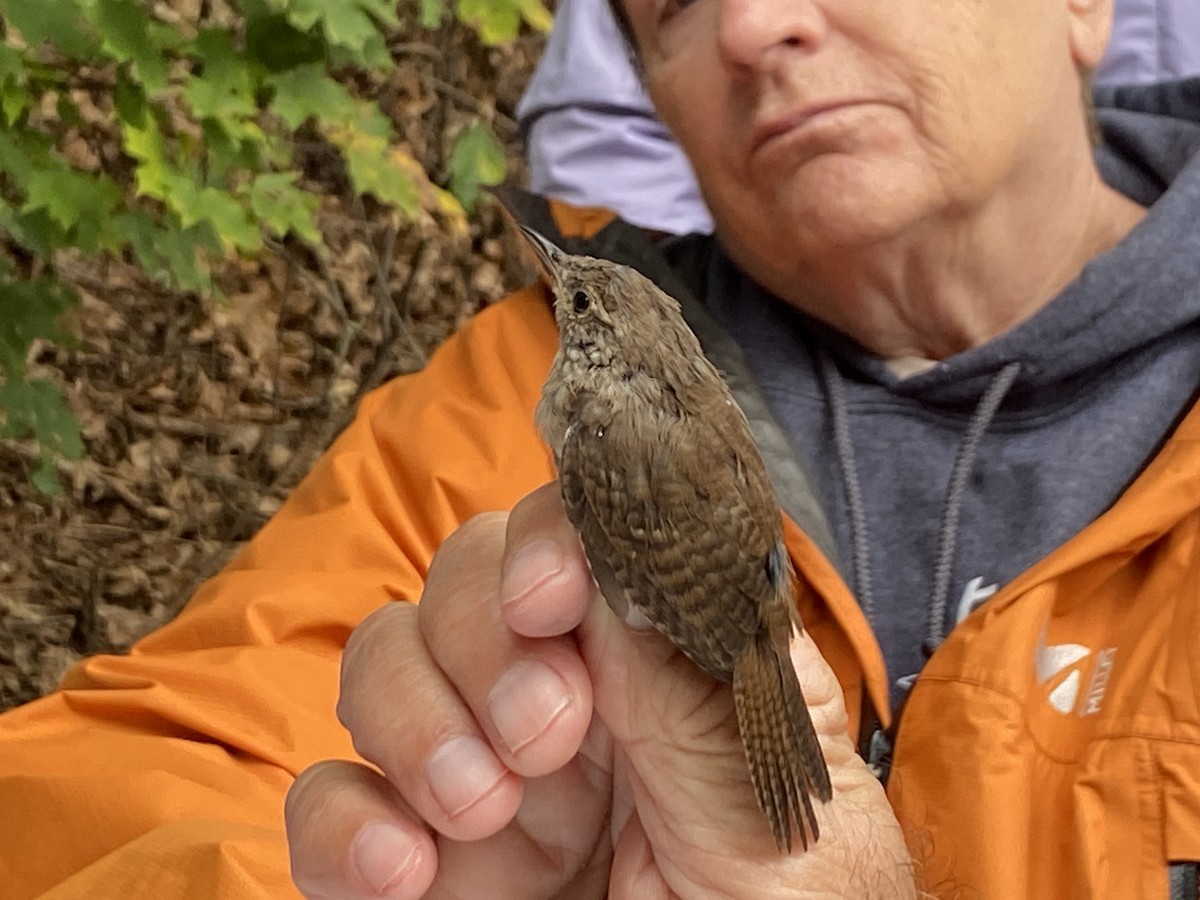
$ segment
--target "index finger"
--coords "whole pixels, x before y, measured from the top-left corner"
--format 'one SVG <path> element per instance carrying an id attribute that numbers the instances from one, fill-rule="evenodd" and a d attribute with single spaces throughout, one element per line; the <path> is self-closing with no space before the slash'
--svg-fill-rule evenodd
<path id="1" fill-rule="evenodd" d="M 597 588 L 577 533 L 566 516 L 558 482 L 552 482 L 525 496 L 513 509 L 508 519 L 500 591 L 501 612 L 505 622 L 515 633 L 528 637 L 549 637 L 568 633 L 581 623 L 591 602 L 597 595 Z"/>

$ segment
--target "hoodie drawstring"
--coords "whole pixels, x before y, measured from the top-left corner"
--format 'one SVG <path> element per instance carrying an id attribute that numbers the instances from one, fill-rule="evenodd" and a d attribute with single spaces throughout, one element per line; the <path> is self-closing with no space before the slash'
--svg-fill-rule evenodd
<path id="1" fill-rule="evenodd" d="M 1009 390 L 1019 374 L 1020 364 L 1014 361 L 1009 363 L 995 375 L 981 398 L 957 449 L 945 498 L 943 503 L 934 576 L 934 585 L 927 624 L 926 640 L 922 648 L 926 658 L 930 657 L 945 637 L 945 615 L 949 594 L 953 565 L 957 549 L 960 514 L 969 476 L 973 468 L 979 444 Z"/>
<path id="2" fill-rule="evenodd" d="M 826 392 L 830 400 L 836 452 L 849 511 L 852 548 L 852 577 L 859 603 L 869 624 L 874 626 L 874 599 L 870 567 L 868 531 L 860 481 L 858 476 L 849 425 L 844 383 L 836 364 L 824 348 L 818 347 L 819 362 Z"/>
<path id="3" fill-rule="evenodd" d="M 942 507 L 934 570 L 934 585 L 928 609 L 926 637 L 921 649 L 927 659 L 940 644 L 945 636 L 945 617 L 958 541 L 962 503 L 980 443 L 1020 371 L 1020 363 L 1014 361 L 1003 367 L 993 378 L 979 401 L 957 449 Z M 869 551 L 870 543 L 865 509 L 850 430 L 844 381 L 836 363 L 824 347 L 817 350 L 821 375 L 830 404 L 835 446 L 849 513 L 852 548 L 853 578 L 860 605 L 869 624 L 874 627 L 874 603 Z"/>

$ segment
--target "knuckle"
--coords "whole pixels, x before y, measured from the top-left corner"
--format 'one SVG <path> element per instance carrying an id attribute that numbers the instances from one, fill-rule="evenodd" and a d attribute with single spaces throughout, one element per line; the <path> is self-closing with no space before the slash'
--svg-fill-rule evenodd
<path id="1" fill-rule="evenodd" d="M 474 517 L 461 527 L 444 543 L 432 562 L 426 588 L 418 608 L 418 626 L 430 650 L 436 655 L 457 647 L 465 628 L 468 634 L 477 633 L 482 626 L 478 616 L 493 598 L 499 585 L 506 513 L 490 513 Z"/>
<path id="2" fill-rule="evenodd" d="M 405 627 L 406 619 L 410 618 L 415 611 L 414 605 L 405 601 L 388 602 L 370 613 L 353 629 L 344 649 L 343 658 L 343 669 L 353 664 L 364 655 L 370 655 L 372 648 L 380 642 L 388 642 L 397 629 Z"/>
<path id="3" fill-rule="evenodd" d="M 329 795 L 338 782 L 338 776 L 341 766 L 337 761 L 325 760 L 314 764 L 300 773 L 287 792 L 284 805 L 284 815 L 287 832 L 292 843 L 306 829 L 306 825 L 315 818 L 319 818 L 321 810 L 328 805 Z"/>
<path id="4" fill-rule="evenodd" d="M 498 580 L 507 514 L 493 512 L 477 515 L 469 520 L 446 539 L 433 558 L 418 610 L 418 626 L 426 637 L 444 634 L 447 619 L 457 620 L 468 613 L 480 600 L 481 587 L 487 585 L 494 576 Z"/>
<path id="5" fill-rule="evenodd" d="M 554 481 L 542 486 L 522 498 L 514 507 L 509 519 L 508 528 L 508 537 L 510 542 L 522 536 L 529 536 L 536 533 L 545 536 L 559 538 L 571 527 L 566 515 L 558 482 Z"/>
<path id="6" fill-rule="evenodd" d="M 339 694 L 336 709 L 338 720 L 353 734 L 357 720 L 356 714 L 365 701 L 368 706 L 378 690 L 375 683 L 380 677 L 386 677 L 386 668 L 380 662 L 395 654 L 397 648 L 408 647 L 417 633 L 417 607 L 408 602 L 393 602 L 373 611 L 352 631 L 343 652 L 340 673 Z"/>
<path id="7" fill-rule="evenodd" d="M 489 640 L 491 632 L 477 614 L 481 606 L 486 603 L 489 594 L 477 578 L 460 585 L 438 603 L 429 605 L 419 617 L 418 626 L 431 654 L 443 668 L 456 662 L 474 646 L 478 647 L 480 642 Z"/>
<path id="8" fill-rule="evenodd" d="M 508 513 L 492 511 L 474 515 L 456 529 L 444 542 L 435 556 L 435 563 L 438 557 L 455 556 L 464 552 L 471 554 L 475 552 L 476 545 L 482 541 L 494 541 L 497 535 L 502 535 L 508 518 Z"/>

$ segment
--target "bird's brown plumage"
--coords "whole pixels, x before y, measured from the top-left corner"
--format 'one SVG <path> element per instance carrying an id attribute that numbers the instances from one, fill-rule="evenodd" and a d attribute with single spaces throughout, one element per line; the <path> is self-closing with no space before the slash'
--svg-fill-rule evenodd
<path id="1" fill-rule="evenodd" d="M 615 610 L 633 606 L 708 675 L 732 685 L 739 727 L 757 798 L 780 848 L 791 849 L 793 822 L 807 847 L 806 824 L 815 840 L 819 829 L 810 796 L 826 801 L 832 796 L 828 772 L 787 651 L 796 620 L 791 568 L 782 543 L 780 514 L 765 468 L 739 408 L 683 319 L 676 302 L 635 271 L 607 261 L 568 255 L 532 232 L 527 233 L 554 288 L 561 343 L 538 410 L 538 422 L 554 450 L 567 514 L 578 531 L 600 588 Z"/>

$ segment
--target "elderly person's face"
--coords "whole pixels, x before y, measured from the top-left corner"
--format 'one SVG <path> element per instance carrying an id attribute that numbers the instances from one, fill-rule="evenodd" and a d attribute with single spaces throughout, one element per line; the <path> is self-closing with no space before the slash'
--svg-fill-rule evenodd
<path id="1" fill-rule="evenodd" d="M 653 100 L 693 162 L 721 232 L 736 256 L 759 271 L 774 258 L 861 248 L 922 226 L 973 216 L 1006 191 L 1036 191 L 1048 161 L 1087 153 L 1079 71 L 1097 64 L 1108 36 L 1112 0 L 624 0 Z"/>

